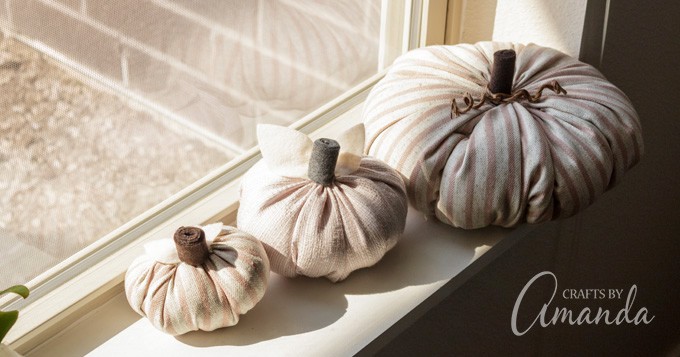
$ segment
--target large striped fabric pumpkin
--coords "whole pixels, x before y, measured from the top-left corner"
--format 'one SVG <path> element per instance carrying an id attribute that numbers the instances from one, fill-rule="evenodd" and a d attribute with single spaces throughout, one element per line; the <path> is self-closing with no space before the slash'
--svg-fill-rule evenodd
<path id="1" fill-rule="evenodd" d="M 525 222 L 534 223 L 572 215 L 591 204 L 601 194 L 620 180 L 624 173 L 639 161 L 643 152 L 643 143 L 638 116 L 627 96 L 594 68 L 558 51 L 540 46 L 490 42 L 473 44 L 435 46 L 414 50 L 397 59 L 384 78 L 374 87 L 367 100 L 363 114 L 367 132 L 366 152 L 388 163 L 405 177 L 410 201 L 419 210 L 453 226 L 467 228 L 477 228 L 490 225 L 511 226 Z M 487 88 L 492 78 L 494 52 L 514 49 L 516 59 L 508 78 L 509 92 L 503 93 L 503 100 L 479 102 L 484 97 L 495 93 Z"/>
<path id="2" fill-rule="evenodd" d="M 174 241 L 170 239 L 151 242 L 145 246 L 146 253 L 135 260 L 128 269 L 125 279 L 126 296 L 131 306 L 137 313 L 147 317 L 154 327 L 172 335 L 176 335 L 197 330 L 211 331 L 223 327 L 235 325 L 239 320 L 239 316 L 250 310 L 264 296 L 270 269 L 268 259 L 261 243 L 249 234 L 234 228 L 217 223 L 200 228 L 182 227 L 175 232 Z"/>
<path id="3" fill-rule="evenodd" d="M 345 279 L 353 270 L 374 265 L 396 244 L 404 229 L 408 205 L 403 180 L 395 170 L 379 160 L 362 156 L 364 141 L 364 126 L 359 125 L 342 134 L 337 140 L 321 139 L 313 142 L 305 135 L 289 128 L 271 125 L 259 125 L 258 136 L 263 159 L 248 171 L 242 180 L 240 205 L 237 218 L 237 225 L 263 242 L 274 272 L 289 277 L 301 275 L 312 277 L 325 277 L 334 282 Z"/>

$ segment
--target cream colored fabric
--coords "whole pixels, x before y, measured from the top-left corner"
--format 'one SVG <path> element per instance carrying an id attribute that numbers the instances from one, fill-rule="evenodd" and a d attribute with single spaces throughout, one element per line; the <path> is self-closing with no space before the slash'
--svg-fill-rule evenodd
<path id="1" fill-rule="evenodd" d="M 298 131 L 277 125 L 262 124 L 257 126 L 257 133 L 259 145 L 264 160 L 272 173 L 282 176 L 307 178 L 307 171 L 314 142 L 306 135 Z M 365 138 L 365 129 L 363 124 L 358 124 L 340 135 L 337 139 L 341 149 L 335 171 L 336 175 L 348 174 L 357 170 L 361 160 Z"/>
<path id="2" fill-rule="evenodd" d="M 407 202 L 404 184 L 398 173 L 381 161 L 368 157 L 361 158 L 357 169 L 348 174 L 337 174 L 345 169 L 337 168 L 335 182 L 327 188 L 305 177 L 280 176 L 273 168 L 268 166 L 267 151 L 263 150 L 265 158 L 248 171 L 242 181 L 240 206 L 237 219 L 238 227 L 258 238 L 263 242 L 271 263 L 272 270 L 287 277 L 302 275 L 313 277 L 326 277 L 332 281 L 338 281 L 345 278 L 354 270 L 372 265 L 379 261 L 387 251 L 393 247 L 403 232 L 407 209 Z M 341 157 L 344 150 L 341 142 Z M 348 142 L 346 138 L 338 141 Z"/>
<path id="3" fill-rule="evenodd" d="M 406 179 L 409 198 L 416 208 L 450 225 L 467 228 L 477 228 L 490 225 L 511 226 L 524 222 L 534 223 L 572 215 L 591 204 L 595 198 L 620 180 L 624 173 L 639 161 L 643 152 L 643 143 L 638 116 L 626 95 L 608 81 L 594 68 L 555 50 L 534 45 L 482 42 L 474 45 L 438 46 L 414 50 L 397 59 L 385 77 L 373 88 L 366 102 L 364 113 L 367 135 L 366 152 L 396 168 Z M 489 104 L 456 117 L 451 117 L 451 102 L 456 97 L 460 106 L 465 92 L 470 92 L 474 98 L 480 98 L 489 80 L 494 51 L 513 48 L 517 54 L 513 90 L 524 88 L 533 94 L 542 85 L 556 79 L 568 93 L 558 95 L 548 90 L 543 92 L 543 99 L 535 103 L 525 101 L 495 106 Z"/>
<path id="4" fill-rule="evenodd" d="M 155 327 L 169 334 L 176 335 L 196 330 L 212 331 L 218 328 L 235 325 L 238 321 L 240 316 L 250 310 L 264 295 L 270 270 L 268 258 L 260 242 L 249 234 L 229 226 L 222 226 L 216 231 L 213 225 L 205 227 L 206 239 L 211 233 L 210 256 L 202 266 L 196 267 L 181 262 L 169 264 L 157 261 L 178 261 L 175 254 L 169 253 L 163 243 L 152 244 L 146 247 L 152 251 L 137 258 L 128 269 L 125 279 L 125 289 L 127 298 L 132 308 L 142 316 L 146 316 Z"/>

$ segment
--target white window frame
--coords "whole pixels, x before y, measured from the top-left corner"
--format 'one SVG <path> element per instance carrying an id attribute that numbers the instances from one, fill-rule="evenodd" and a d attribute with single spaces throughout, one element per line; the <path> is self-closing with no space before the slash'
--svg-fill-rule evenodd
<path id="1" fill-rule="evenodd" d="M 17 351 L 25 353 L 55 335 L 60 331 L 122 290 L 125 271 L 132 260 L 141 254 L 143 245 L 148 241 L 171 235 L 177 226 L 218 221 L 233 225 L 238 207 L 240 180 L 244 173 L 261 158 L 259 148 L 254 147 L 235 160 L 228 163 L 150 209 L 41 275 L 27 285 L 32 286 L 34 281 L 43 282 L 32 289 L 32 296 L 28 301 L 6 296 L 0 302 L 1 310 L 20 309 L 20 317 L 17 323 L 3 341 Z M 407 0 L 403 1 L 383 0 L 378 73 L 348 92 L 294 123 L 293 127 L 315 138 L 333 135 L 352 125 L 361 121 L 361 105 L 374 85 L 384 76 L 387 63 L 391 63 L 398 55 L 411 49 L 425 45 L 443 43 L 447 24 L 451 22 L 451 15 L 447 15 L 447 7 L 456 0 Z M 399 28 L 403 30 L 401 36 L 393 36 Z"/>

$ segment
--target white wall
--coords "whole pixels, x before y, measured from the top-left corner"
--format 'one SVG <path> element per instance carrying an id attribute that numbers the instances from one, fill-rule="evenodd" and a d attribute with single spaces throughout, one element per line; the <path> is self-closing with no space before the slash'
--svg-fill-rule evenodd
<path id="1" fill-rule="evenodd" d="M 462 16 L 458 29 L 448 31 L 457 38 L 447 38 L 447 43 L 473 43 L 487 40 L 532 43 L 554 48 L 578 58 L 581 44 L 586 10 L 587 0 L 462 0 L 460 3 L 456 1 L 450 2 L 448 6 L 459 5 Z"/>
<path id="2" fill-rule="evenodd" d="M 492 38 L 496 41 L 506 41 L 526 43 L 533 43 L 554 48 L 578 58 L 581 43 L 587 0 L 498 0 Z M 466 23 L 475 21 L 473 19 L 466 19 Z"/>

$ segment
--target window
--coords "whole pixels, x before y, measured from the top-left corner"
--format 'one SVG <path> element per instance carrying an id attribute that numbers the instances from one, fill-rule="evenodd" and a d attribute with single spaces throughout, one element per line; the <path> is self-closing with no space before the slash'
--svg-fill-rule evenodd
<path id="1" fill-rule="evenodd" d="M 0 79 L 2 113 L 0 147 L 0 245 L 6 258 L 0 262 L 0 284 L 26 283 L 33 290 L 29 300 L 0 300 L 4 308 L 23 308 L 21 322 L 13 330 L 10 340 L 43 333 L 56 322 L 45 323 L 50 317 L 96 301 L 98 294 L 122 282 L 122 274 L 143 241 L 168 234 L 178 225 L 222 219 L 227 222 L 237 207 L 239 177 L 258 159 L 254 127 L 259 122 L 293 126 L 309 133 L 328 125 L 343 126 L 335 119 L 351 109 L 356 121 L 359 112 L 354 106 L 364 98 L 381 73 L 399 54 L 420 44 L 422 14 L 446 13 L 445 2 L 406 0 L 291 1 L 285 0 L 252 2 L 209 0 L 198 2 L 182 0 L 112 1 L 97 0 L 65 1 L 48 0 L 6 1 L 1 9 Z"/>
<path id="2" fill-rule="evenodd" d="M 0 267 L 6 274 L 0 278 L 0 286 L 28 281 L 213 170 L 255 146 L 255 124 L 264 122 L 288 125 L 370 76 L 377 71 L 380 12 L 380 2 L 312 2 L 306 6 L 290 1 L 253 3 L 225 2 L 124 3 L 92 0 L 84 13 L 36 3 L 17 3 L 11 7 L 16 31 L 44 42 L 77 63 L 100 69 L 95 73 L 159 110 L 135 106 L 131 100 L 89 85 L 27 45 L 8 37 L 3 40 L 3 54 L 14 67 L 6 69 L 4 134 L 3 149 L 12 159 L 4 159 L 2 241 L 12 258 L 4 261 Z M 103 44 L 91 49 L 68 49 L 68 42 L 97 40 Z M 115 63 L 100 64 L 105 51 L 117 50 Z M 92 25 L 92 34 L 77 32 L 74 23 L 82 27 Z M 58 32 L 62 19 L 74 30 Z"/>

